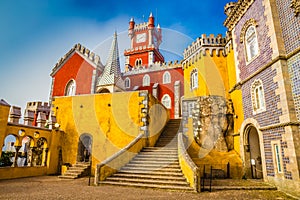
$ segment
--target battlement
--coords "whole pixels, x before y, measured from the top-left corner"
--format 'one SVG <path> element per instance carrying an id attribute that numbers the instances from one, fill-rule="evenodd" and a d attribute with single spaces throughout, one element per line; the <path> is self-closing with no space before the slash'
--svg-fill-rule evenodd
<path id="1" fill-rule="evenodd" d="M 49 113 L 50 111 L 50 104 L 49 106 L 48 102 L 28 102 L 26 106 L 26 110 L 28 110 L 33 111 L 37 113 L 40 112 L 44 112 Z"/>
<path id="2" fill-rule="evenodd" d="M 215 38 L 214 34 L 210 34 L 207 38 L 206 34 L 202 34 L 201 39 L 200 37 L 195 40 L 197 41 L 195 41 L 184 50 L 184 59 L 187 59 L 192 56 L 196 53 L 202 52 L 202 53 L 205 57 L 206 53 L 206 50 L 209 50 L 211 57 L 213 54 L 214 49 L 216 51 L 216 55 L 219 56 L 220 50 L 223 51 L 226 44 L 226 38 L 222 37 L 222 34 L 218 34 Z"/>
<path id="3" fill-rule="evenodd" d="M 165 62 L 156 62 L 153 64 L 148 65 L 150 66 L 142 66 L 138 68 L 131 68 L 127 71 L 123 73 L 123 76 L 132 75 L 149 72 L 160 71 L 168 69 L 173 69 L 177 68 L 182 67 L 182 61 L 175 60 L 173 63 L 173 61 Z"/>
<path id="4" fill-rule="evenodd" d="M 96 55 L 94 52 L 90 51 L 90 50 L 79 43 L 77 44 L 75 44 L 73 48 L 69 50 L 69 52 L 64 55 L 56 64 L 52 71 L 51 75 L 53 75 L 60 67 L 72 53 L 76 51 L 80 53 L 83 56 L 93 63 L 98 67 L 103 68 L 103 64 L 101 63 L 100 56 Z"/>
<path id="5" fill-rule="evenodd" d="M 28 102 L 24 113 L 23 119 L 23 123 L 21 125 L 20 120 L 22 117 L 21 111 L 21 107 L 15 106 L 10 106 L 9 116 L 8 121 L 8 123 L 18 125 L 26 126 L 43 128 L 47 128 L 51 129 L 53 128 L 55 123 L 56 123 L 56 117 L 51 115 L 50 109 L 50 105 L 47 104 L 49 103 L 35 102 Z"/>
<path id="6" fill-rule="evenodd" d="M 147 45 L 137 47 L 124 50 L 124 54 L 127 55 L 131 53 L 136 53 L 136 51 L 144 51 L 153 50 L 155 48 L 153 44 L 149 45 L 145 46 Z"/>
<path id="7" fill-rule="evenodd" d="M 148 22 L 142 22 L 144 23 L 136 24 L 135 23 L 134 30 L 135 31 L 141 31 L 149 29 L 148 28 Z"/>

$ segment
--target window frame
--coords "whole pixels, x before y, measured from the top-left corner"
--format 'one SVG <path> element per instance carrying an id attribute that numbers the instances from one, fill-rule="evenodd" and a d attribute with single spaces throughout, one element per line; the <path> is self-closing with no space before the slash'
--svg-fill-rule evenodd
<path id="1" fill-rule="evenodd" d="M 194 68 L 191 72 L 190 77 L 190 87 L 191 91 L 197 89 L 199 84 L 198 71 L 198 70 Z"/>
<path id="2" fill-rule="evenodd" d="M 131 82 L 130 78 L 126 77 L 124 83 L 125 81 L 124 85 L 125 83 L 125 88 L 130 88 Z"/>
<path id="3" fill-rule="evenodd" d="M 75 96 L 76 94 L 76 81 L 73 79 L 71 79 L 71 81 L 70 79 L 66 85 L 65 89 L 64 96 Z M 73 89 L 72 88 L 71 93 L 70 95 L 70 90 L 71 86 Z"/>
<path id="4" fill-rule="evenodd" d="M 149 75 L 147 74 L 146 73 L 143 77 L 143 81 L 142 86 L 150 86 L 150 80 L 151 80 Z"/>
<path id="5" fill-rule="evenodd" d="M 166 94 L 165 93 L 161 99 L 161 102 L 167 109 L 171 109 L 172 107 L 172 100 L 170 96 L 171 95 Z M 167 105 L 163 102 L 166 102 L 165 98 L 169 98 L 166 100 L 168 101 L 168 105 Z"/>
<path id="6" fill-rule="evenodd" d="M 263 85 L 261 80 L 256 80 L 252 83 L 251 88 L 251 98 L 252 102 L 253 114 L 257 114 L 266 111 L 266 107 L 264 91 Z"/>
<path id="7" fill-rule="evenodd" d="M 257 31 L 255 25 L 251 25 L 246 29 L 244 37 L 244 44 L 246 59 L 246 64 L 248 64 L 253 61 L 256 57 L 258 57 L 260 53 L 258 41 L 257 35 Z M 254 48 L 255 52 L 256 53 L 252 55 L 252 48 Z M 249 31 L 252 30 L 254 31 L 250 34 Z M 251 37 L 251 41 L 250 39 Z"/>
<path id="8" fill-rule="evenodd" d="M 169 71 L 165 71 L 167 72 L 164 72 L 163 77 L 163 84 L 167 84 L 171 83 L 171 75 Z"/>

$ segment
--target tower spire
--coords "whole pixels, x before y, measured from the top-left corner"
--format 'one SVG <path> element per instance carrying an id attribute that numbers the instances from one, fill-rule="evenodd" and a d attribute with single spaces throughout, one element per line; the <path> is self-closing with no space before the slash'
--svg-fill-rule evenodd
<path id="1" fill-rule="evenodd" d="M 109 56 L 103 72 L 101 76 L 99 78 L 97 86 L 98 88 L 97 90 L 99 91 L 99 87 L 100 88 L 104 86 L 112 86 L 116 87 L 120 89 L 123 89 L 123 82 L 121 76 L 120 64 L 119 55 L 118 45 L 117 36 L 117 31 L 115 31 L 114 34 L 112 44 L 109 52 Z M 110 92 L 114 92 L 115 90 L 114 88 L 114 91 L 110 91 Z"/>

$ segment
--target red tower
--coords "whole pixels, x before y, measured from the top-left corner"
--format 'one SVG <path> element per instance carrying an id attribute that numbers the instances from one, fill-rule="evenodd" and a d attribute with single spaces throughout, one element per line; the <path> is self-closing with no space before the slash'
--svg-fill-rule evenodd
<path id="1" fill-rule="evenodd" d="M 159 26 L 155 27 L 154 18 L 151 13 L 148 19 L 148 21 L 140 24 L 135 24 L 133 17 L 129 23 L 128 34 L 131 40 L 131 45 L 129 50 L 125 50 L 124 54 L 126 59 L 125 58 L 126 71 L 133 68 L 146 67 L 146 68 L 150 65 L 158 61 L 164 62 L 164 58 L 159 51 L 159 46 L 162 40 L 162 35 L 161 30 Z"/>

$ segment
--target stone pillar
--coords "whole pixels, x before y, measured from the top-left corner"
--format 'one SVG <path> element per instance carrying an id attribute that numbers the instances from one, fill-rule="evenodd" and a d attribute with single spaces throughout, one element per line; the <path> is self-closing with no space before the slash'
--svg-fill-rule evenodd
<path id="1" fill-rule="evenodd" d="M 46 122 L 46 114 L 41 112 L 38 113 L 37 122 L 37 126 L 40 127 L 44 127 Z"/>
<path id="2" fill-rule="evenodd" d="M 29 147 L 27 153 L 27 166 L 30 167 L 32 166 L 33 152 L 33 148 L 31 147 Z"/>
<path id="3" fill-rule="evenodd" d="M 20 107 L 12 106 L 10 110 L 9 117 L 9 122 L 14 123 L 19 123 L 19 119 L 21 118 L 21 109 Z"/>
<path id="4" fill-rule="evenodd" d="M 175 104 L 174 109 L 174 118 L 176 119 L 180 117 L 180 81 L 175 81 L 174 86 L 174 106 Z"/>
<path id="5" fill-rule="evenodd" d="M 21 147 L 22 146 L 15 146 L 15 150 L 16 150 L 14 158 L 14 163 L 13 161 L 12 167 L 17 167 L 18 166 L 17 163 L 18 157 L 18 153 Z"/>
<path id="6" fill-rule="evenodd" d="M 155 83 L 152 88 L 153 88 L 152 93 L 152 95 L 156 98 L 158 98 L 158 83 Z"/>
<path id="7" fill-rule="evenodd" d="M 44 148 L 43 151 L 43 157 L 42 166 L 47 166 L 47 157 L 49 148 L 48 150 L 48 148 Z"/>
<path id="8" fill-rule="evenodd" d="M 34 117 L 34 111 L 28 110 L 26 108 L 24 116 L 24 125 L 32 126 L 33 125 Z"/>

